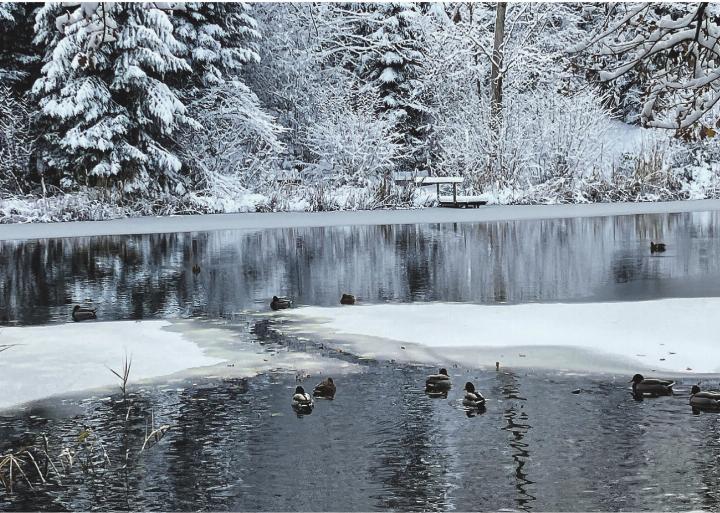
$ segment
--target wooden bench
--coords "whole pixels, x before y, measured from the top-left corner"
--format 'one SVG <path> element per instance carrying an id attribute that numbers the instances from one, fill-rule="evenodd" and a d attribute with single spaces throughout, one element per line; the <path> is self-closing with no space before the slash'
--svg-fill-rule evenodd
<path id="1" fill-rule="evenodd" d="M 432 176 L 427 177 L 416 177 L 415 182 L 418 186 L 431 185 L 436 185 L 437 191 L 437 197 L 439 206 L 444 207 L 464 208 L 467 207 L 478 207 L 488 202 L 477 196 L 459 196 L 457 193 L 457 185 L 465 180 L 461 177 L 456 177 L 448 176 L 444 177 Z M 440 185 L 452 185 L 452 196 L 440 196 Z"/>

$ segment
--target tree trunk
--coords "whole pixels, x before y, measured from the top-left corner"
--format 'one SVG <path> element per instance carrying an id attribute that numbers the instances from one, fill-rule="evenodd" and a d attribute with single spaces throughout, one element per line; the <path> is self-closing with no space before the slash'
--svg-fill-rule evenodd
<path id="1" fill-rule="evenodd" d="M 491 72 L 491 86 L 492 90 L 491 103 L 491 112 L 493 127 L 497 130 L 500 125 L 500 120 L 502 108 L 502 88 L 503 78 L 501 72 L 503 57 L 503 46 L 505 34 L 505 19 L 507 4 L 504 2 L 498 2 L 496 9 L 496 17 Z"/>

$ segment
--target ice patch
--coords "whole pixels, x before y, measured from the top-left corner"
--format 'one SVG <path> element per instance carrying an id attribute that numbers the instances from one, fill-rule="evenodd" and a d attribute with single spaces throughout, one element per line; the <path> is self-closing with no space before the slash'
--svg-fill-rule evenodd
<path id="1" fill-rule="evenodd" d="M 685 298 L 637 302 L 552 304 L 486 305 L 438 303 L 376 305 L 326 308 L 310 307 L 287 310 L 283 314 L 302 322 L 289 324 L 294 331 L 318 334 L 345 347 L 349 351 L 364 357 L 447 365 L 454 362 L 466 366 L 493 367 L 497 360 L 504 366 L 549 368 L 568 371 L 614 372 L 653 371 L 672 373 L 720 373 L 720 346 L 714 321 L 720 308 L 720 298 Z"/>
<path id="2" fill-rule="evenodd" d="M 172 374 L 190 368 L 218 364 L 222 359 L 206 356 L 197 344 L 176 333 L 165 330 L 171 323 L 167 321 L 117 321 L 78 323 L 30 327 L 13 327 L 0 329 L 0 344 L 6 345 L 17 344 L 0 353 L 0 408 L 58 394 L 115 385 L 120 381 L 107 368 L 121 369 L 126 354 L 132 357 L 131 382 Z"/>
<path id="3" fill-rule="evenodd" d="M 12 345 L 0 354 L 0 409 L 48 397 L 96 389 L 108 389 L 118 393 L 119 380 L 109 369 L 121 370 L 125 355 L 131 356 L 130 389 L 143 382 L 164 382 L 181 380 L 194 376 L 226 378 L 249 377 L 272 370 L 300 372 L 304 376 L 320 376 L 328 373 L 337 374 L 357 371 L 357 365 L 300 351 L 290 351 L 286 348 L 265 346 L 249 340 L 239 330 L 221 326 L 217 323 L 189 320 L 177 321 L 150 320 L 74 323 L 41 326 L 0 328 L 0 346 Z"/>

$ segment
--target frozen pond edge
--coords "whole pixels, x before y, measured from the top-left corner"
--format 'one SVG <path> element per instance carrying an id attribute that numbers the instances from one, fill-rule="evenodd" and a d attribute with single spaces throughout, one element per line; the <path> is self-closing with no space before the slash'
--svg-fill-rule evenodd
<path id="1" fill-rule="evenodd" d="M 106 235 L 126 235 L 179 232 L 197 232 L 227 230 L 316 227 L 363 225 L 484 222 L 626 215 L 688 212 L 720 210 L 720 199 L 661 202 L 577 204 L 557 205 L 494 205 L 471 209 L 428 208 L 424 209 L 316 212 L 251 213 L 192 215 L 129 218 L 104 221 L 85 221 L 50 223 L 8 224 L 0 225 L 0 241 L 11 240 L 76 237 Z"/>

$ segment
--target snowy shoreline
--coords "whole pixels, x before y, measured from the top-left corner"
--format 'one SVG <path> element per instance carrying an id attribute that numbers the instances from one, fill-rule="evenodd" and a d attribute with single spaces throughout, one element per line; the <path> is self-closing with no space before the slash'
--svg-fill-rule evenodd
<path id="1" fill-rule="evenodd" d="M 128 218 L 103 221 L 84 221 L 49 223 L 0 224 L 0 241 L 9 240 L 80 237 L 84 236 L 146 234 L 158 233 L 287 228 L 398 224 L 487 222 L 584 217 L 597 217 L 644 214 L 675 213 L 720 210 L 720 200 L 688 200 L 664 202 L 570 204 L 556 205 L 495 205 L 472 209 L 427 208 L 423 209 L 314 212 L 250 213 L 188 215 Z"/>
<path id="2" fill-rule="evenodd" d="M 508 367 L 534 368 L 572 372 L 609 373 L 657 373 L 674 376 L 720 373 L 720 350 L 712 320 L 720 305 L 720 297 L 608 303 L 534 303 L 514 305 L 484 305 L 457 303 L 384 304 L 348 307 L 305 307 L 283 311 L 283 315 L 292 320 L 285 328 L 291 332 L 321 338 L 331 344 L 360 357 L 444 366 L 455 364 L 480 368 L 493 368 L 496 362 Z"/>
<path id="3" fill-rule="evenodd" d="M 26 404 L 54 397 L 82 394 L 95 395 L 99 394 L 118 395 L 120 380 L 109 369 L 121 370 L 126 356 L 132 361 L 128 384 L 130 391 L 143 384 L 179 382 L 197 377 L 222 379 L 249 378 L 268 371 L 301 372 L 305 375 L 320 375 L 322 371 L 337 374 L 357 371 L 358 365 L 303 352 L 264 348 L 255 343 L 238 338 L 238 332 L 219 323 L 194 320 L 147 320 L 95 322 L 0 328 L 0 344 L 12 346 L 0 353 L 0 411 L 22 407 Z"/>

